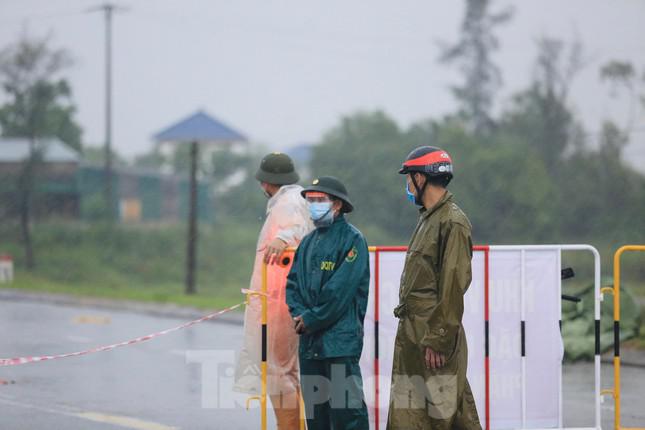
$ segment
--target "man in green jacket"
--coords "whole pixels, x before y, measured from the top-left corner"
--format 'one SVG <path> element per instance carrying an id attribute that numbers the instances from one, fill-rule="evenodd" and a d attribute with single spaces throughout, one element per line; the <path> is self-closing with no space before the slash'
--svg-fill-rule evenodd
<path id="1" fill-rule="evenodd" d="M 320 177 L 301 192 L 310 204 L 310 213 L 316 229 L 303 239 L 297 250 L 292 267 L 287 279 L 286 301 L 294 321 L 295 330 L 300 336 L 299 352 L 302 394 L 304 399 L 308 430 L 354 430 L 369 430 L 369 424 L 363 391 L 359 360 L 363 345 L 363 325 L 368 299 L 370 273 L 368 247 L 362 234 L 345 220 L 344 214 L 354 210 L 344 185 L 334 177 Z"/>
<path id="2" fill-rule="evenodd" d="M 453 165 L 449 154 L 439 148 L 424 146 L 416 149 L 409 154 L 399 173 L 405 175 L 408 198 L 421 208 L 418 223 L 410 241 L 400 284 L 399 303 L 394 312 L 399 321 L 395 343 L 390 401 L 387 430 L 429 429 L 454 429 L 481 430 L 474 399 L 466 376 L 468 351 L 462 320 L 464 305 L 463 296 L 470 284 L 472 276 L 471 267 L 472 250 L 471 225 L 467 217 L 453 201 L 452 194 L 445 189 L 452 178 Z"/>

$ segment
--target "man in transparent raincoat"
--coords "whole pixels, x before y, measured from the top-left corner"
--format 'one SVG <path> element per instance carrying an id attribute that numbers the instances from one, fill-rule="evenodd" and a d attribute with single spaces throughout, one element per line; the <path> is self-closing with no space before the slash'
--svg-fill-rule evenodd
<path id="1" fill-rule="evenodd" d="M 267 350 L 267 392 L 274 410 L 279 430 L 299 429 L 300 407 L 298 352 L 298 336 L 293 329 L 293 322 L 285 302 L 285 284 L 291 265 L 292 258 L 285 264 L 286 257 L 293 257 L 283 253 L 287 247 L 296 247 L 305 235 L 314 228 L 310 216 L 307 202 L 301 195 L 302 187 L 296 184 L 299 179 L 291 159 L 284 153 L 272 153 L 264 157 L 256 174 L 256 178 L 268 199 L 266 218 L 258 239 L 255 262 L 250 284 L 251 291 L 262 291 L 262 265 L 267 262 L 267 288 L 268 294 L 267 331 L 268 335 Z M 244 340 L 236 367 L 234 390 L 258 396 L 261 390 L 261 299 L 253 295 L 245 311 Z"/>

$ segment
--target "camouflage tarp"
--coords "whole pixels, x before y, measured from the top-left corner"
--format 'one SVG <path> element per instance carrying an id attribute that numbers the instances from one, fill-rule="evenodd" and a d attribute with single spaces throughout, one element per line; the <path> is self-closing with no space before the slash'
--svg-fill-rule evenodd
<path id="1" fill-rule="evenodd" d="M 582 300 L 576 303 L 563 299 L 562 308 L 562 331 L 565 353 L 565 360 L 570 361 L 593 359 L 595 342 L 594 335 L 594 287 L 591 285 L 578 291 L 574 295 Z M 623 283 L 620 293 L 621 302 L 620 337 L 621 342 L 632 338 L 638 335 L 641 322 L 641 312 L 639 304 Z M 613 295 L 605 294 L 604 299 L 601 303 L 601 336 L 600 340 L 601 352 L 611 349 L 613 345 Z M 603 286 L 612 286 L 611 282 Z"/>

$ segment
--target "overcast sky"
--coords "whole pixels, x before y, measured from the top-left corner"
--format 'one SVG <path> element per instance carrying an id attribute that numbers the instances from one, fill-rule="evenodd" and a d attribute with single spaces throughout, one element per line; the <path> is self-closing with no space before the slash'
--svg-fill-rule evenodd
<path id="1" fill-rule="evenodd" d="M 447 86 L 460 80 L 456 70 L 437 63 L 438 40 L 455 41 L 463 13 L 463 0 L 330 0 L 320 1 L 290 0 L 277 1 L 119 0 L 128 9 L 114 18 L 114 145 L 118 151 L 129 156 L 150 150 L 152 133 L 201 108 L 270 148 L 281 149 L 303 142 L 314 142 L 343 115 L 359 110 L 383 109 L 405 127 L 416 120 L 443 115 L 456 107 Z M 502 106 L 510 94 L 528 84 L 538 36 L 545 35 L 571 40 L 577 35 L 584 44 L 590 63 L 574 84 L 572 100 L 590 132 L 597 131 L 603 118 L 612 115 L 624 122 L 626 99 L 611 100 L 608 89 L 598 78 L 598 67 L 610 59 L 628 60 L 645 70 L 645 2 L 641 0 L 527 0 L 519 2 L 493 1 L 494 10 L 516 2 L 515 18 L 498 32 L 502 46 L 494 58 L 503 71 L 504 85 L 496 106 Z M 0 0 L 0 47 L 16 41 L 25 25 L 31 34 L 39 36 L 52 32 L 54 46 L 67 48 L 77 61 L 67 74 L 72 85 L 85 144 L 102 144 L 104 133 L 104 23 L 102 14 L 84 12 L 100 2 L 79 0 Z M 641 114 L 637 126 L 643 131 L 632 134 L 633 142 L 645 147 L 645 120 Z"/>

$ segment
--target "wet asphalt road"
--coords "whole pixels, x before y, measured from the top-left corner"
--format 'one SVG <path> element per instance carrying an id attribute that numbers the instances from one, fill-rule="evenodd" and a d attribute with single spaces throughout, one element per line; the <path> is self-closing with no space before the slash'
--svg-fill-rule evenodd
<path id="1" fill-rule="evenodd" d="M 205 323 L 146 342 L 100 353 L 51 361 L 0 368 L 0 379 L 15 382 L 0 386 L 0 429 L 121 429 L 125 428 L 165 430 L 170 428 L 193 429 L 259 429 L 259 408 L 247 411 L 243 408 L 202 408 L 202 366 L 198 363 L 187 363 L 186 351 L 222 349 L 218 354 L 227 355 L 240 347 L 241 326 L 228 324 Z M 0 301 L 0 354 L 3 358 L 27 355 L 54 354 L 84 350 L 95 346 L 123 341 L 179 325 L 185 321 L 177 319 L 153 317 L 131 313 L 29 303 Z M 224 378 L 231 366 L 224 363 L 220 366 Z M 223 390 L 225 403 L 231 400 L 230 390 Z M 218 400 L 209 395 L 210 402 Z M 268 422 L 273 425 L 272 416 Z"/>
<path id="2" fill-rule="evenodd" d="M 154 430 L 183 429 L 259 429 L 259 409 L 245 410 L 243 406 L 245 396 L 232 394 L 228 386 L 233 354 L 241 345 L 241 326 L 228 323 L 204 323 L 151 341 L 106 352 L 45 362 L 0 368 L 0 379 L 10 382 L 0 386 L 0 430 L 27 429 L 69 430 L 80 429 L 131 429 Z M 185 320 L 142 315 L 130 312 L 110 311 L 87 308 L 15 301 L 0 301 L 0 356 L 4 358 L 26 355 L 53 354 L 87 349 L 94 346 L 118 342 L 179 325 Z M 593 422 L 593 366 L 588 363 L 564 367 L 565 426 L 591 426 Z M 645 368 L 623 367 L 623 426 L 644 426 L 645 417 Z M 193 361 L 202 360 L 193 354 L 189 361 L 185 352 L 211 350 L 211 363 L 220 362 L 216 379 L 207 367 Z M 608 399 L 603 407 L 603 428 L 612 428 L 612 404 Z M 609 387 L 612 382 L 612 367 L 603 365 L 603 387 Z M 269 410 L 269 429 L 276 427 Z M 219 381 L 219 389 L 210 381 Z"/>

